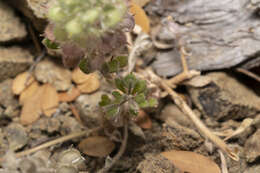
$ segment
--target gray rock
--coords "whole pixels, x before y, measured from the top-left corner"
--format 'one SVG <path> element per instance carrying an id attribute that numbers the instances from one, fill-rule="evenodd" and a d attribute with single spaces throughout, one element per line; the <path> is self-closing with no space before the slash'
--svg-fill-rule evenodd
<path id="1" fill-rule="evenodd" d="M 253 166 L 246 169 L 244 173 L 256 173 L 260 172 L 260 166 L 258 163 L 257 165 L 253 165 Z"/>
<path id="2" fill-rule="evenodd" d="M 2 1 L 0 1 L 0 29 L 0 42 L 3 42 L 15 40 L 20 40 L 24 38 L 27 34 L 27 32 L 25 26 L 20 20 L 14 13 L 13 9 L 11 8 Z"/>
<path id="3" fill-rule="evenodd" d="M 192 128 L 194 125 L 191 121 L 177 106 L 173 104 L 168 104 L 162 111 L 159 118 L 167 124 L 170 125 L 173 121 L 178 123 L 179 125 Z"/>
<path id="4" fill-rule="evenodd" d="M 25 129 L 22 125 L 15 123 L 13 123 L 8 126 L 7 126 L 5 130 L 5 134 L 7 138 L 9 145 L 9 149 L 13 151 L 14 151 L 21 148 L 26 145 L 28 141 L 28 137 Z"/>
<path id="5" fill-rule="evenodd" d="M 33 57 L 30 53 L 30 52 L 24 49 L 17 47 L 11 47 L 7 48 L 3 47 L 0 47 L 0 70 L 1 68 L 0 75 L 0 82 L 6 79 L 11 77 L 15 77 L 18 74 L 25 71 L 32 63 L 33 61 Z"/>
<path id="6" fill-rule="evenodd" d="M 68 90 L 71 86 L 71 72 L 67 69 L 60 65 L 55 63 L 47 58 L 36 65 L 35 72 L 35 76 L 38 81 L 45 83 L 49 83 L 53 85 L 58 91 L 63 91 Z"/>
<path id="7" fill-rule="evenodd" d="M 0 128 L 0 154 L 3 155 L 7 152 L 5 151 L 8 150 L 8 142 L 6 140 L 5 135 L 3 131 L 4 130 Z"/>
<path id="8" fill-rule="evenodd" d="M 256 115 L 256 117 L 254 119 L 253 123 L 252 124 L 255 128 L 260 129 L 260 114 Z"/>
<path id="9" fill-rule="evenodd" d="M 247 162 L 253 162 L 260 157 L 260 129 L 259 129 L 246 141 L 245 146 L 245 155 Z"/>
<path id="10" fill-rule="evenodd" d="M 147 158 L 138 164 L 137 170 L 141 172 L 142 173 L 181 173 L 181 171 L 174 166 L 171 161 L 167 159 L 160 155 L 150 154 L 145 157 Z"/>
<path id="11" fill-rule="evenodd" d="M 1 83 L 0 84 L 0 105 L 6 108 L 11 106 L 11 107 L 15 108 L 18 107 L 18 101 L 15 97 L 12 92 L 12 80 L 10 79 L 8 79 L 6 80 Z"/>
<path id="12" fill-rule="evenodd" d="M 99 102 L 101 97 L 104 92 L 100 91 L 99 91 L 89 95 L 82 95 L 78 97 L 76 101 L 76 105 L 80 113 L 80 116 L 82 120 L 86 125 L 87 128 L 97 127 L 99 124 L 99 120 L 101 119 L 102 115 L 101 116 L 100 111 Z"/>
<path id="13" fill-rule="evenodd" d="M 226 73 L 222 72 L 216 72 L 205 75 L 210 78 L 212 82 L 204 87 L 189 87 L 188 90 L 190 94 L 194 104 L 201 110 L 204 115 L 211 117 L 217 120 L 242 119 L 251 117 L 255 117 L 260 110 L 260 98 L 255 94 L 253 90 L 250 89 L 236 79 L 232 76 Z"/>
<path id="14" fill-rule="evenodd" d="M 66 134 L 82 131 L 84 128 L 84 126 L 78 121 L 73 117 L 72 117 L 67 114 L 68 115 L 58 115 L 57 118 L 60 122 L 61 125 L 59 131 L 62 135 L 68 135 Z M 76 138 L 75 140 L 77 140 Z"/>
<path id="15" fill-rule="evenodd" d="M 166 21 L 164 27 L 170 28 L 171 32 L 168 38 L 173 37 L 173 43 L 174 47 L 183 46 L 192 54 L 186 57 L 190 69 L 203 70 L 210 70 L 228 68 L 235 66 L 243 62 L 258 58 L 258 62 L 254 64 L 259 66 L 260 62 L 258 56 L 260 40 L 260 30 L 258 26 L 260 24 L 258 8 L 259 8 L 259 4 L 253 3 L 249 0 L 238 0 L 234 1 L 230 0 L 215 1 L 209 0 L 194 0 L 178 1 L 166 0 L 162 3 L 161 0 L 156 0 L 153 4 L 154 7 L 149 8 L 162 12 L 165 16 L 169 15 L 173 17 L 174 21 Z M 157 73 L 164 76 L 170 76 L 175 75 L 182 71 L 182 67 L 180 64 L 180 57 L 176 49 L 166 53 L 159 54 L 153 66 Z M 159 3 L 161 7 L 157 7 Z"/>
<path id="16" fill-rule="evenodd" d="M 19 162 L 20 167 L 19 165 L 20 170 L 24 173 L 37 172 L 37 170 L 36 166 L 33 162 L 32 160 L 26 158 L 22 160 Z"/>
<path id="17" fill-rule="evenodd" d="M 41 131 L 45 131 L 50 134 L 55 132 L 59 131 L 59 130 L 61 126 L 61 122 L 55 117 L 47 117 L 49 118 L 44 117 L 42 118 L 40 118 L 37 122 L 32 125 L 32 128 L 35 130 L 40 129 Z"/>
<path id="18" fill-rule="evenodd" d="M 5 2 L 11 5 L 11 6 L 19 11 L 31 21 L 33 26 L 41 33 L 42 33 L 47 24 L 46 15 L 48 7 L 48 2 L 54 2 L 51 0 L 52 1 L 48 0 L 9 0 Z"/>
<path id="19" fill-rule="evenodd" d="M 15 117 L 19 116 L 20 111 L 16 105 L 10 105 L 12 106 L 8 106 L 5 110 L 3 114 L 8 117 L 12 119 Z"/>

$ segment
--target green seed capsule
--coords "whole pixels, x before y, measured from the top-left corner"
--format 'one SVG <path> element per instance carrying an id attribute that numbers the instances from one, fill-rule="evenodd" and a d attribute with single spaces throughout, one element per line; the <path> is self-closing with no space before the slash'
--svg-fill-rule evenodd
<path id="1" fill-rule="evenodd" d="M 105 21 L 105 23 L 107 26 L 108 27 L 112 27 L 119 23 L 122 18 L 122 15 L 121 10 L 115 9 L 112 10 L 107 13 L 107 21 Z"/>
<path id="2" fill-rule="evenodd" d="M 98 19 L 100 10 L 98 8 L 94 8 L 94 9 L 89 10 L 84 14 L 83 14 L 81 18 L 82 20 L 82 21 L 87 23 L 92 24 Z"/>
<path id="3" fill-rule="evenodd" d="M 63 2 L 67 5 L 74 5 L 78 3 L 77 0 L 63 0 Z"/>
<path id="4" fill-rule="evenodd" d="M 82 28 L 80 24 L 79 24 L 77 20 L 74 19 L 70 21 L 65 25 L 65 28 L 70 37 L 73 37 L 81 33 L 82 32 Z"/>
<path id="5" fill-rule="evenodd" d="M 56 22 L 62 21 L 62 20 L 65 16 L 60 7 L 53 7 L 55 8 L 51 8 L 49 11 L 48 15 L 50 19 Z"/>

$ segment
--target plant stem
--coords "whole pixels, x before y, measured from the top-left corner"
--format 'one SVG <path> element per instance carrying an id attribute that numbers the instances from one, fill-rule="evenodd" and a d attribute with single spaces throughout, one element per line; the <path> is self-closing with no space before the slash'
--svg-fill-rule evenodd
<path id="1" fill-rule="evenodd" d="M 124 123 L 124 138 L 120 147 L 119 151 L 109 164 L 107 165 L 99 171 L 97 172 L 100 173 L 104 173 L 108 172 L 117 161 L 118 161 L 125 151 L 127 145 L 128 135 L 128 123 L 126 120 Z"/>

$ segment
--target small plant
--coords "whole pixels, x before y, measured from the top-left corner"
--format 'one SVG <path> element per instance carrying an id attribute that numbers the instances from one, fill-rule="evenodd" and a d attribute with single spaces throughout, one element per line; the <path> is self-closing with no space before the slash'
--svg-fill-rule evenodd
<path id="1" fill-rule="evenodd" d="M 95 70 L 101 71 L 105 77 L 115 89 L 109 94 L 102 95 L 99 105 L 107 119 L 115 126 L 124 126 L 124 138 L 118 155 L 107 165 L 100 172 L 107 172 L 123 153 L 126 145 L 127 137 L 127 122 L 137 116 L 140 109 L 149 107 L 153 107 L 157 105 L 157 100 L 153 98 L 148 98 L 149 93 L 145 80 L 138 79 L 133 73 L 122 75 L 128 61 L 127 56 L 121 56 L 120 49 L 126 45 L 126 40 L 123 30 L 126 28 L 133 28 L 134 22 L 131 25 L 132 16 L 127 13 L 127 0 L 55 0 L 49 11 L 48 15 L 50 23 L 46 29 L 44 43 L 48 49 L 61 49 L 64 64 L 68 66 L 78 65 L 84 73 L 89 73 Z M 123 120 L 123 124 L 119 124 L 119 119 Z"/>
<path id="2" fill-rule="evenodd" d="M 134 74 L 131 73 L 124 77 L 118 77 L 114 80 L 117 90 L 113 91 L 112 94 L 112 99 L 107 95 L 103 95 L 99 104 L 104 110 L 108 118 L 113 118 L 118 116 L 127 114 L 131 116 L 137 116 L 140 109 L 141 108 L 153 107 L 157 105 L 157 100 L 153 98 L 147 98 L 147 93 L 148 93 L 145 81 L 137 79 Z"/>
<path id="3" fill-rule="evenodd" d="M 51 22 L 55 24 L 53 32 L 56 38 L 61 41 L 75 41 L 84 47 L 84 42 L 88 41 L 89 38 L 94 37 L 99 37 L 109 30 L 114 29 L 123 18 L 127 8 L 126 1 L 120 0 L 56 0 L 53 4 L 49 11 L 48 16 Z"/>
<path id="4" fill-rule="evenodd" d="M 127 0 L 54 0 L 47 15 L 50 22 L 45 31 L 45 38 L 43 42 L 47 48 L 54 49 L 61 49 L 64 65 L 69 67 L 73 67 L 79 64 L 80 60 L 85 64 L 85 70 L 88 69 L 87 72 L 90 72 L 101 69 L 104 61 L 105 63 L 108 53 L 112 56 L 118 55 L 121 49 L 126 43 L 126 41 L 123 30 L 130 30 L 134 25 L 133 17 L 127 13 Z"/>

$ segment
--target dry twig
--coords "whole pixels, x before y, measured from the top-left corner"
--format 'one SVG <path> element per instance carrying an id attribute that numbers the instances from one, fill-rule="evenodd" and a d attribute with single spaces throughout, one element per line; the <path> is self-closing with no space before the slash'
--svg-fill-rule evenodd
<path id="1" fill-rule="evenodd" d="M 176 104 L 192 121 L 196 126 L 201 133 L 202 134 L 207 138 L 209 139 L 215 144 L 231 158 L 234 160 L 238 161 L 239 159 L 239 157 L 227 146 L 225 142 L 215 135 L 199 120 L 195 114 L 182 98 L 174 91 L 172 90 L 164 80 L 160 79 L 160 84 L 163 89 L 165 89 L 172 98 Z"/>
<path id="2" fill-rule="evenodd" d="M 33 153 L 48 147 L 55 145 L 59 143 L 62 143 L 69 140 L 83 136 L 90 135 L 90 134 L 98 131 L 102 129 L 102 127 L 98 127 L 98 128 L 91 129 L 73 133 L 59 138 L 53 140 L 45 143 L 33 148 L 20 152 L 16 153 L 15 155 L 17 158 L 25 156 Z M 4 160 L 3 158 L 0 158 L 0 162 Z"/>
<path id="3" fill-rule="evenodd" d="M 257 75 L 245 69 L 241 68 L 236 68 L 236 72 L 237 71 L 246 75 L 254 79 L 259 82 L 260 82 L 260 76 Z"/>
<path id="4" fill-rule="evenodd" d="M 162 79 L 158 76 L 150 69 L 146 69 L 145 72 L 149 74 L 150 77 L 149 78 L 155 83 L 165 90 L 171 97 L 172 99 L 175 103 L 182 111 L 184 113 L 189 117 L 198 129 L 202 135 L 206 138 L 210 140 L 223 151 L 231 158 L 234 160 L 238 161 L 240 159 L 239 158 L 226 144 L 226 143 L 217 136 L 211 132 L 195 114 L 192 110 L 187 104 L 184 99 L 177 94 L 169 85 L 167 80 L 164 80 Z"/>
<path id="5" fill-rule="evenodd" d="M 226 160 L 221 150 L 218 150 L 218 152 L 220 156 L 221 163 L 221 167 L 222 173 L 228 173 L 227 165 Z"/>

